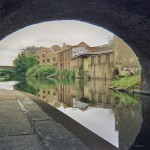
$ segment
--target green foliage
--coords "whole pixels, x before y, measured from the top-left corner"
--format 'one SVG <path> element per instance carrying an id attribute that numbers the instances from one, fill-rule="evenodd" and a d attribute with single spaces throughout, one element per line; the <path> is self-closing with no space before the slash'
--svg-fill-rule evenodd
<path id="1" fill-rule="evenodd" d="M 34 65 L 38 63 L 37 62 L 36 58 L 31 55 L 32 56 L 26 56 L 23 54 L 21 54 L 21 56 L 20 54 L 16 60 L 16 74 L 18 75 L 25 76 L 27 70 L 34 66 Z"/>
<path id="2" fill-rule="evenodd" d="M 51 66 L 52 65 L 36 65 L 34 66 L 27 71 L 26 74 L 27 77 L 35 77 L 44 78 L 48 76 L 51 76 L 53 78 L 61 78 L 66 79 L 64 78 L 70 79 L 74 79 L 75 77 L 75 72 L 73 71 L 62 70 L 58 70 L 54 69 L 57 67 L 55 65 Z"/>
<path id="3" fill-rule="evenodd" d="M 15 85 L 14 86 L 15 90 L 23 91 L 29 93 L 33 94 L 37 94 L 38 93 L 38 89 L 36 89 L 31 85 L 27 83 L 29 82 L 24 82 L 26 81 L 22 82 L 21 82 Z"/>
<path id="4" fill-rule="evenodd" d="M 142 68 L 141 67 L 137 69 L 137 74 L 141 74 Z"/>
<path id="5" fill-rule="evenodd" d="M 57 87 L 57 82 L 55 80 L 43 79 L 37 78 L 39 79 L 35 78 L 26 78 L 26 80 L 28 84 L 29 85 L 35 88 L 36 89 L 40 89 L 38 88 L 42 89 L 46 89 L 55 88 Z"/>
<path id="6" fill-rule="evenodd" d="M 34 94 L 36 95 L 39 91 L 39 89 L 57 89 L 58 85 L 74 85 L 74 80 L 65 80 L 49 79 L 43 79 L 37 78 L 39 79 L 32 77 L 34 78 L 23 78 L 25 79 L 21 82 L 15 85 L 14 88 L 17 90 L 23 91 L 29 93 Z"/>
<path id="7" fill-rule="evenodd" d="M 31 68 L 26 72 L 26 76 L 31 77 L 38 77 L 43 78 L 48 76 L 49 75 L 55 74 L 56 71 L 54 67 L 49 65 L 36 65 Z"/>
<path id="8" fill-rule="evenodd" d="M 118 79 L 111 84 L 115 87 L 117 87 L 124 88 L 128 90 L 135 89 L 139 89 L 140 88 L 141 78 L 141 74 L 139 74 L 132 76 L 126 75 L 125 77 Z"/>
<path id="9" fill-rule="evenodd" d="M 79 67 L 78 75 L 81 77 L 84 77 L 84 71 L 82 67 Z"/>
<path id="10" fill-rule="evenodd" d="M 73 71 L 69 71 L 69 77 L 70 79 L 74 79 L 75 77 L 75 72 Z"/>
<path id="11" fill-rule="evenodd" d="M 73 81 L 75 80 L 63 80 L 51 79 L 47 79 L 33 78 L 26 78 L 26 82 L 29 83 L 27 84 L 33 87 L 35 88 L 33 89 L 40 89 L 38 88 L 45 89 L 57 88 L 57 86 L 61 84 L 64 85 L 71 85 L 75 83 Z"/>
<path id="12" fill-rule="evenodd" d="M 56 74 L 57 77 L 59 78 L 63 78 L 74 79 L 75 77 L 75 72 L 74 71 L 62 70 L 58 70 Z"/>

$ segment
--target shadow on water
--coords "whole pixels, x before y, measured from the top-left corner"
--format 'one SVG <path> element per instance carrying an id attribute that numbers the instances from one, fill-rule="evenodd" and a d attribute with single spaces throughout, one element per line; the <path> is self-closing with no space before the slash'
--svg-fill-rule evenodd
<path id="1" fill-rule="evenodd" d="M 14 88 L 15 89 L 31 93 L 37 96 L 58 109 L 67 115 L 86 127 L 96 134 L 100 136 L 120 149 L 123 150 L 142 148 L 148 149 L 150 142 L 148 142 L 150 138 L 150 103 L 148 98 L 142 97 L 142 103 L 139 97 L 131 96 L 121 93 L 113 93 L 108 89 L 109 83 L 104 81 L 94 80 L 89 81 L 83 80 L 53 80 L 38 80 L 34 78 L 27 78 L 26 80 L 15 85 Z"/>
<path id="2" fill-rule="evenodd" d="M 143 120 L 140 131 L 135 140 L 134 143 L 130 149 L 133 150 L 149 150 L 150 148 L 150 97 L 145 96 L 141 96 L 142 106 L 142 114 Z"/>

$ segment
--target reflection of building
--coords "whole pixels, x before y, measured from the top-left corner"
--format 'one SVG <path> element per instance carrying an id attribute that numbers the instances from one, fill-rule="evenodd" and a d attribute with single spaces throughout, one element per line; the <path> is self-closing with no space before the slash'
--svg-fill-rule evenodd
<path id="1" fill-rule="evenodd" d="M 58 97 L 59 101 L 64 103 L 68 106 L 73 108 L 74 100 L 78 101 L 77 100 L 85 104 L 85 103 L 89 105 L 89 106 L 93 106 L 96 104 L 100 103 L 106 105 L 110 106 L 109 105 L 115 103 L 114 96 L 107 94 L 109 93 L 108 88 L 108 82 L 107 84 L 103 81 L 92 80 L 87 82 L 85 82 L 82 80 L 76 80 L 74 85 L 64 85 L 62 84 L 58 85 Z"/>
<path id="2" fill-rule="evenodd" d="M 119 149 L 123 150 L 127 150 L 130 149 L 134 142 L 140 130 L 142 122 L 142 114 L 141 107 L 139 106 L 135 108 L 128 108 L 124 107 L 120 108 L 115 108 L 115 118 L 117 118 L 117 128 L 119 135 Z"/>
<path id="3" fill-rule="evenodd" d="M 54 106 L 58 107 L 63 103 L 65 104 L 64 107 L 76 107 L 80 109 L 85 110 L 89 107 L 87 106 L 95 106 L 98 104 L 102 104 L 106 107 L 109 107 L 111 103 L 112 105 L 114 102 L 114 97 L 108 94 L 108 88 L 106 83 L 101 81 L 99 83 L 97 80 L 93 80 L 86 82 L 85 82 L 82 80 L 76 80 L 74 84 L 67 84 L 59 83 L 58 82 L 57 87 L 51 87 L 48 89 L 40 89 L 37 94 L 37 96 L 47 102 Z"/>
<path id="4" fill-rule="evenodd" d="M 56 101 L 57 103 L 58 101 L 58 97 L 57 88 L 55 89 L 56 88 L 53 88 L 49 89 L 39 89 L 39 92 L 37 94 L 38 97 L 42 99 L 46 102 L 48 103 L 52 103 Z"/>
<path id="5" fill-rule="evenodd" d="M 76 108 L 78 108 L 82 110 L 86 110 L 88 108 L 88 104 L 86 103 L 84 103 L 75 99 L 73 99 L 73 106 L 71 107 Z"/>

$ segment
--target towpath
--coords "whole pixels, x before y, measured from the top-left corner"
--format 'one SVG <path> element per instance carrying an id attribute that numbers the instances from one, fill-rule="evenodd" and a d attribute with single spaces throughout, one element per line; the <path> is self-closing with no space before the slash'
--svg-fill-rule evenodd
<path id="1" fill-rule="evenodd" d="M 79 150 L 98 149 L 115 150 L 115 147 L 93 133 L 76 122 L 67 116 L 63 114 L 56 109 L 42 101 L 35 96 L 17 91 L 4 90 L 0 89 L 0 150 Z"/>

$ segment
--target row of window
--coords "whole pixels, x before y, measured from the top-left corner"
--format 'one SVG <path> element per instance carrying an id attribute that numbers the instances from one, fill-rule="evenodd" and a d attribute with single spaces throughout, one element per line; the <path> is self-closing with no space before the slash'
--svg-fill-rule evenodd
<path id="1" fill-rule="evenodd" d="M 54 97 L 56 94 L 56 92 L 53 92 Z M 46 93 L 44 89 L 43 92 L 44 95 Z M 48 91 L 47 94 L 50 95 L 50 91 Z M 39 92 L 41 91 L 39 90 L 38 90 Z M 38 94 L 39 96 L 41 95 L 39 94 Z"/>
<path id="2" fill-rule="evenodd" d="M 70 57 L 70 51 L 67 51 L 60 54 L 60 60 L 69 59 Z"/>
<path id="3" fill-rule="evenodd" d="M 98 64 L 105 63 L 105 62 L 102 61 L 102 57 L 106 56 L 106 63 L 111 63 L 110 62 L 110 55 L 108 54 L 106 55 L 99 55 L 98 58 Z M 91 64 L 95 64 L 95 57 L 91 57 Z"/>
<path id="4" fill-rule="evenodd" d="M 56 61 L 56 57 L 53 57 L 53 61 Z M 50 59 L 47 59 L 47 62 L 50 62 Z M 45 63 L 45 60 L 42 60 L 43 63 Z M 38 58 L 39 60 L 39 57 Z"/>

